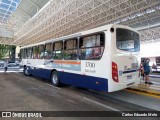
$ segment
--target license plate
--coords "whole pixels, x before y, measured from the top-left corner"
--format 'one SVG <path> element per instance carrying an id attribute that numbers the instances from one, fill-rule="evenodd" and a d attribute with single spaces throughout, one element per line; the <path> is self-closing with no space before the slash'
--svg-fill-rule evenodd
<path id="1" fill-rule="evenodd" d="M 134 82 L 127 84 L 127 86 L 130 86 L 134 84 Z"/>
<path id="2" fill-rule="evenodd" d="M 132 79 L 132 75 L 128 76 L 127 75 L 127 79 Z"/>

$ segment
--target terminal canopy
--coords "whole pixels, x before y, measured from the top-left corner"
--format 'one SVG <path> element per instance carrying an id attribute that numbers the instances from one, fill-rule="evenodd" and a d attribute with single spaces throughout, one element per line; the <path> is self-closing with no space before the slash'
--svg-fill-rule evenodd
<path id="1" fill-rule="evenodd" d="M 160 0 L 0 0 L 0 42 L 4 44 L 8 44 L 25 45 L 31 44 L 66 35 L 89 29 L 108 24 L 121 24 L 129 26 L 134 28 L 140 31 L 141 35 L 141 43 L 160 41 L 159 37 L 160 27 Z"/>

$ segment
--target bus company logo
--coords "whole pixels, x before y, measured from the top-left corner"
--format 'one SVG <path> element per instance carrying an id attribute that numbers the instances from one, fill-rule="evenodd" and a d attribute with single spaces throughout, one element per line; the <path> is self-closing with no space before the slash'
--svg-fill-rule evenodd
<path id="1" fill-rule="evenodd" d="M 11 117 L 11 112 L 2 112 L 2 117 Z"/>
<path id="2" fill-rule="evenodd" d="M 41 113 L 37 112 L 39 113 L 35 112 L 31 113 L 33 112 L 2 112 L 2 117 L 42 117 Z"/>

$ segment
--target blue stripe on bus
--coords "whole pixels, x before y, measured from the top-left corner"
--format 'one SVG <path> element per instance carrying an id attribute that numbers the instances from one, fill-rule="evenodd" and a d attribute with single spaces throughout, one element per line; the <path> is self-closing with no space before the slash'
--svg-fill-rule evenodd
<path id="1" fill-rule="evenodd" d="M 80 87 L 84 88 L 89 89 L 100 91 L 108 92 L 108 79 L 95 77 L 91 76 L 82 75 L 78 74 L 70 73 L 58 71 L 59 76 L 60 78 L 60 82 L 62 83 L 71 85 L 76 87 Z M 50 78 L 51 70 L 44 69 L 40 68 L 35 68 L 37 69 L 30 69 L 29 72 L 30 73 L 33 75 L 43 78 L 50 80 Z M 98 84 L 95 83 L 98 82 Z"/>
<path id="2" fill-rule="evenodd" d="M 82 75 L 70 73 L 63 72 L 59 72 L 60 80 L 61 83 L 63 83 L 71 85 L 77 87 L 81 87 L 85 88 L 90 89 L 101 91 L 108 92 L 108 81 L 107 79 L 95 77 Z M 97 81 L 100 84 L 96 84 Z"/>
<path id="3" fill-rule="evenodd" d="M 50 78 L 51 70 L 39 68 L 31 69 L 30 67 L 29 72 L 30 74 L 43 78 L 48 79 L 46 80 L 50 80 Z"/>

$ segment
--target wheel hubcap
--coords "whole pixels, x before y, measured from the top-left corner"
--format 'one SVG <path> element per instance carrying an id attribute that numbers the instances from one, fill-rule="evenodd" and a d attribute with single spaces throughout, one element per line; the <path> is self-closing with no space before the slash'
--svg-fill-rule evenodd
<path id="1" fill-rule="evenodd" d="M 52 78 L 53 83 L 56 84 L 58 80 L 58 77 L 55 73 Z"/>
<path id="2" fill-rule="evenodd" d="M 25 74 L 28 75 L 28 68 L 25 69 Z"/>

